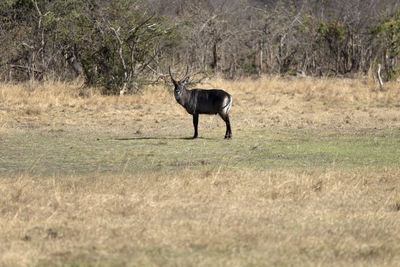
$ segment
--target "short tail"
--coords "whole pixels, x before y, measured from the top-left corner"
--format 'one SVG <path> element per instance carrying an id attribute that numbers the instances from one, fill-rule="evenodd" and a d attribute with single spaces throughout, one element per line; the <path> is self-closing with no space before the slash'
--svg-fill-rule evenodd
<path id="1" fill-rule="evenodd" d="M 224 109 L 222 109 L 225 114 L 228 114 L 232 105 L 232 97 L 233 96 L 229 95 L 228 102 L 223 108 Z"/>

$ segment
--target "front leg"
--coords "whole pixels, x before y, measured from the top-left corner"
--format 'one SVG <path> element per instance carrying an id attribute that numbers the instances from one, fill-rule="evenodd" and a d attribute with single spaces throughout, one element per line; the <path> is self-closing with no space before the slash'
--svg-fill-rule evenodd
<path id="1" fill-rule="evenodd" d="M 194 130 L 194 134 L 193 139 L 197 138 L 198 134 L 198 124 L 199 114 L 195 114 L 197 113 L 193 114 L 193 120 Z"/>

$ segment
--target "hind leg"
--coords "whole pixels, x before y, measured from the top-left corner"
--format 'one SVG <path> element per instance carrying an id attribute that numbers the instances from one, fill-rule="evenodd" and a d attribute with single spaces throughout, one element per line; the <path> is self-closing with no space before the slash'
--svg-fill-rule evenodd
<path id="1" fill-rule="evenodd" d="M 229 139 L 232 138 L 231 126 L 230 125 L 229 115 L 222 112 L 219 113 L 219 114 L 221 118 L 225 121 L 226 125 L 226 130 L 225 139 Z"/>

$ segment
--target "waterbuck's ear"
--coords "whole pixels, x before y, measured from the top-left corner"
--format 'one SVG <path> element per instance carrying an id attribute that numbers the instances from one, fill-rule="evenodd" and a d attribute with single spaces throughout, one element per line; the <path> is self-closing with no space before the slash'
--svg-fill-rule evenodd
<path id="1" fill-rule="evenodd" d="M 183 81 L 182 83 L 185 85 L 189 82 L 189 77 L 186 77 Z"/>

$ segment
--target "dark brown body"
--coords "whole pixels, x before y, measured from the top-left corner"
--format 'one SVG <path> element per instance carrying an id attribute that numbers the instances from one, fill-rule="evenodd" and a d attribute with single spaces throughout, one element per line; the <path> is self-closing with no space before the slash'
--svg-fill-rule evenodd
<path id="1" fill-rule="evenodd" d="M 175 87 L 174 91 L 174 95 L 177 102 L 184 107 L 189 114 L 193 115 L 194 134 L 193 138 L 198 138 L 198 122 L 199 114 L 219 114 L 226 124 L 226 131 L 225 138 L 231 138 L 232 135 L 229 117 L 229 111 L 231 107 L 232 103 L 232 99 L 231 95 L 224 91 L 219 89 L 213 89 L 209 90 L 203 89 L 198 89 L 186 90 L 186 84 L 189 78 L 185 77 L 182 81 L 175 81 L 172 76 L 170 71 L 171 78 L 173 83 Z"/>

